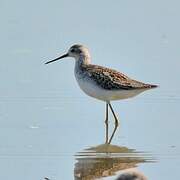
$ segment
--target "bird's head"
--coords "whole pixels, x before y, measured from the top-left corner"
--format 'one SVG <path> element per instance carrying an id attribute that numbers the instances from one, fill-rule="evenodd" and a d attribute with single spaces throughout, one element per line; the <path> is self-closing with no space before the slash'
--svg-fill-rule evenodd
<path id="1" fill-rule="evenodd" d="M 85 47 L 85 46 L 78 44 L 74 44 L 76 45 L 71 46 L 66 54 L 63 55 L 57 58 L 47 62 L 44 64 L 48 64 L 50 63 L 66 57 L 72 57 L 76 59 L 77 60 L 81 59 L 79 58 L 86 59 L 90 59 L 90 56 L 88 48 Z"/>

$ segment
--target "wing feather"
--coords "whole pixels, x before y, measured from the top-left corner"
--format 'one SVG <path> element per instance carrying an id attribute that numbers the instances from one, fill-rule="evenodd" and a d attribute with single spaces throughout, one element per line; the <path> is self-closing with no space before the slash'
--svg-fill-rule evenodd
<path id="1" fill-rule="evenodd" d="M 155 85 L 151 85 L 140 82 L 132 79 L 122 73 L 118 72 L 118 71 L 100 66 L 96 65 L 87 65 L 84 67 L 86 70 L 86 71 L 91 78 L 92 79 L 100 86 L 105 89 L 112 90 L 117 90 L 122 89 L 127 90 L 145 88 L 150 88 L 155 87 Z"/>

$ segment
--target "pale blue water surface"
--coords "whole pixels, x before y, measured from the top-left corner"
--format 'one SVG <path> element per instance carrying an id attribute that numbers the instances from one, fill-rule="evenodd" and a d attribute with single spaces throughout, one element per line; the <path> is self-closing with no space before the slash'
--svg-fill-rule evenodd
<path id="1" fill-rule="evenodd" d="M 1 22 L 0 35 L 0 47 L 1 51 L 0 66 L 0 167 L 0 179 L 11 180 L 41 180 L 46 177 L 52 180 L 64 180 L 83 179 L 87 180 L 95 178 L 113 180 L 126 169 L 132 168 L 139 171 L 151 180 L 159 180 L 180 179 L 180 130 L 180 110 L 180 69 L 180 35 L 179 12 L 180 2 L 176 0 L 145 1 L 141 0 L 133 1 L 128 0 L 124 1 L 117 0 L 113 1 L 53 0 L 26 1 L 20 0 L 0 0 L 0 18 Z M 44 63 L 64 53 L 73 43 L 82 43 L 89 47 L 93 63 L 113 68 L 123 72 L 136 79 L 143 81 L 160 85 L 159 88 L 146 92 L 132 99 L 114 102 L 113 106 L 120 119 L 120 126 L 113 139 L 109 149 L 103 145 L 105 138 L 105 104 L 101 102 L 86 96 L 78 87 L 73 74 L 74 61 L 70 58 L 46 66 Z M 113 130 L 113 120 L 111 116 L 110 129 Z"/>

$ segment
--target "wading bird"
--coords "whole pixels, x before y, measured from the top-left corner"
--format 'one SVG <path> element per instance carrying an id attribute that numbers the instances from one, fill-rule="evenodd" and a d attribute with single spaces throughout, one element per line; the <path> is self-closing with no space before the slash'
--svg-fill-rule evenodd
<path id="1" fill-rule="evenodd" d="M 118 123 L 118 119 L 114 111 L 110 102 L 116 100 L 124 99 L 128 98 L 133 97 L 146 90 L 148 90 L 157 87 L 157 85 L 145 84 L 147 83 L 140 82 L 130 78 L 127 76 L 115 70 L 97 65 L 95 65 L 91 64 L 91 60 L 89 51 L 85 46 L 77 44 L 76 44 L 71 47 L 70 48 L 67 53 L 53 60 L 46 62 L 45 65 L 63 58 L 69 57 L 73 57 L 75 60 L 75 66 L 74 73 L 77 81 L 81 89 L 88 95 L 97 99 L 104 101 L 106 104 L 106 118 L 105 123 L 108 124 L 108 108 L 110 108 L 115 120 L 115 125 L 117 129 Z M 115 129 L 114 133 L 117 130 Z"/>

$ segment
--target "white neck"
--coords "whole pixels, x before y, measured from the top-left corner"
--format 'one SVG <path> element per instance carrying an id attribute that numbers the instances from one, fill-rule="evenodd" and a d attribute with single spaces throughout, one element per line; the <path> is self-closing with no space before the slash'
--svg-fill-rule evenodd
<path id="1" fill-rule="evenodd" d="M 80 56 L 74 59 L 76 59 L 76 66 L 86 65 L 90 64 L 91 60 L 89 55 L 81 54 L 80 55 Z"/>

